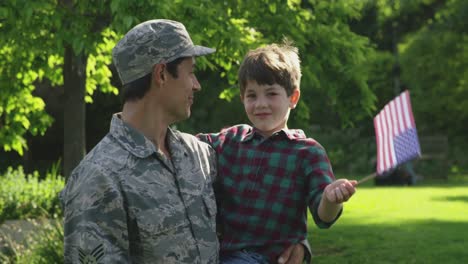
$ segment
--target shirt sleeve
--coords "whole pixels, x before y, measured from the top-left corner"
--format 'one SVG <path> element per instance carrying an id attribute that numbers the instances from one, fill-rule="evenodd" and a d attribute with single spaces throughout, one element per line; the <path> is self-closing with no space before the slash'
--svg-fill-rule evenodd
<path id="1" fill-rule="evenodd" d="M 328 228 L 338 219 L 341 214 L 341 210 L 335 219 L 331 222 L 326 222 L 322 221 L 318 215 L 318 209 L 325 187 L 329 184 L 335 180 L 331 165 L 325 150 L 321 145 L 317 145 L 308 151 L 308 156 L 305 160 L 305 166 L 308 183 L 309 190 L 307 199 L 311 213 L 313 217 L 315 224 L 320 228 Z"/>
<path id="2" fill-rule="evenodd" d="M 302 244 L 304 246 L 305 250 L 304 254 L 304 258 L 303 262 L 307 263 L 311 263 L 312 253 L 311 247 L 307 239 L 307 238 L 301 241 L 300 240 L 300 244 Z"/>
<path id="3" fill-rule="evenodd" d="M 65 263 L 130 263 L 130 257 L 127 226 L 127 214 L 124 205 L 124 198 L 117 182 L 102 168 L 94 164 L 88 163 L 83 163 L 75 169 L 61 195 L 63 200 L 64 212 L 64 251 Z"/>
<path id="4" fill-rule="evenodd" d="M 199 140 L 208 144 L 212 147 L 214 147 L 214 145 L 218 145 L 219 132 L 218 134 L 214 133 L 200 133 L 195 135 Z"/>

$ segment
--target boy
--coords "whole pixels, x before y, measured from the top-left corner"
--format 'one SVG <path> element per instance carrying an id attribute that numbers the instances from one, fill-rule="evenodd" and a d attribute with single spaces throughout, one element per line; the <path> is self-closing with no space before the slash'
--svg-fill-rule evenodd
<path id="1" fill-rule="evenodd" d="M 289 246 L 305 240 L 307 233 L 307 207 L 309 207 L 316 225 L 321 228 L 328 228 L 337 220 L 342 210 L 342 203 L 346 201 L 354 194 L 356 182 L 344 179 L 334 180 L 333 172 L 324 148 L 312 138 L 307 138 L 302 130 L 291 130 L 286 126 L 290 110 L 296 108 L 300 95 L 300 62 L 296 48 L 286 44 L 281 45 L 273 44 L 248 52 L 239 70 L 240 95 L 247 115 L 253 126 L 239 125 L 227 128 L 216 134 L 199 134 L 199 138 L 208 143 L 216 150 L 218 157 L 218 178 L 215 188 L 219 213 L 218 225 L 221 233 L 221 263 L 275 263 L 277 258 L 276 252 L 281 252 Z"/>

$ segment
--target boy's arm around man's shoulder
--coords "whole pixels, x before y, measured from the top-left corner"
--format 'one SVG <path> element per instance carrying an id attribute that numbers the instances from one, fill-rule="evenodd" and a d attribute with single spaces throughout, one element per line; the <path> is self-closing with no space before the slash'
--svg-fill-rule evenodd
<path id="1" fill-rule="evenodd" d="M 210 133 L 199 133 L 195 135 L 198 139 L 212 146 L 217 151 L 219 151 L 224 143 L 233 141 L 236 142 L 240 141 L 244 136 L 252 130 L 251 126 L 243 124 L 233 126 L 229 127 L 225 127 L 218 132 Z"/>

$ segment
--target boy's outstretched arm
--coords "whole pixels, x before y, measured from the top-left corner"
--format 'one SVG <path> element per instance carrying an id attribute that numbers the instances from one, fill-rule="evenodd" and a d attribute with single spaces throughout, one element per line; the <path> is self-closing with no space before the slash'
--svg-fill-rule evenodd
<path id="1" fill-rule="evenodd" d="M 338 214 L 342 208 L 342 203 L 347 201 L 356 191 L 355 186 L 357 185 L 357 181 L 353 180 L 339 179 L 326 186 L 319 205 L 318 211 L 318 215 L 322 221 L 329 223 L 335 220 Z"/>

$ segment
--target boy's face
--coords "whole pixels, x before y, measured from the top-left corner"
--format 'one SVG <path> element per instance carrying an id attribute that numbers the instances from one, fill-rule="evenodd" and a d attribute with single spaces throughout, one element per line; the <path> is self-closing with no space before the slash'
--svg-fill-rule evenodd
<path id="1" fill-rule="evenodd" d="M 267 137 L 280 130 L 287 127 L 287 122 L 289 115 L 290 109 L 295 108 L 299 98 L 300 93 L 298 89 L 295 89 L 291 96 L 287 96 L 285 88 L 278 84 L 268 85 L 260 85 L 255 81 L 247 81 L 246 88 L 244 94 L 241 95 L 241 99 L 244 105 L 247 115 L 253 126 L 257 128 L 263 136 Z"/>

